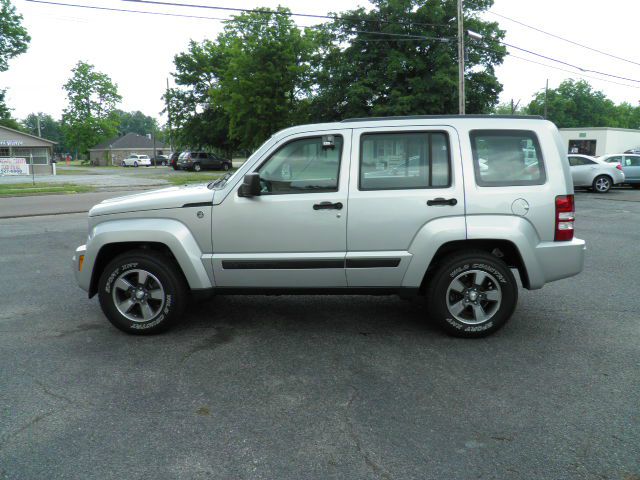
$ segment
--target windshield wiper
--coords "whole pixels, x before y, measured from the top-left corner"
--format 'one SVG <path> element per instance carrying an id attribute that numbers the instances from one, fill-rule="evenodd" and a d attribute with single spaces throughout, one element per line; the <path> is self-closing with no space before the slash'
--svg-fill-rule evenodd
<path id="1" fill-rule="evenodd" d="M 212 182 L 211 182 L 207 185 L 209 189 L 219 186 L 223 186 L 232 175 L 233 174 L 232 172 L 228 172 L 222 177 Z"/>

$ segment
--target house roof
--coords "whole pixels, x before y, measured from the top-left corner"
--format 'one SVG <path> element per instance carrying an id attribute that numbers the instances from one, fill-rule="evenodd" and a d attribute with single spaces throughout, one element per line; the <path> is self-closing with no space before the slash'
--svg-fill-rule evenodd
<path id="1" fill-rule="evenodd" d="M 13 134 L 18 134 L 18 135 L 36 139 L 36 140 L 48 143 L 52 145 L 56 145 L 58 143 L 53 141 L 40 137 L 27 133 L 17 130 L 4 126 L 0 125 L 0 129 L 4 130 Z"/>
<path id="2" fill-rule="evenodd" d="M 123 136 L 112 139 L 101 143 L 89 149 L 90 151 L 116 149 L 153 149 L 154 145 L 153 140 L 148 138 L 147 136 L 139 135 L 135 133 L 128 133 Z M 156 149 L 163 149 L 167 147 L 165 143 L 156 140 Z"/>

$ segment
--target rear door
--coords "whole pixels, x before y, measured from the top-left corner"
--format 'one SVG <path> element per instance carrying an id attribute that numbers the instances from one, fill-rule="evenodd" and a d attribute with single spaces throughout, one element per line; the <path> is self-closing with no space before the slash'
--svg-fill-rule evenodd
<path id="1" fill-rule="evenodd" d="M 625 181 L 630 182 L 636 183 L 640 183 L 640 155 L 625 155 L 622 164 L 623 170 L 625 174 Z"/>
<path id="2" fill-rule="evenodd" d="M 428 223 L 441 217 L 464 216 L 464 191 L 459 156 L 458 139 L 456 131 L 448 126 L 405 126 L 365 128 L 354 130 L 350 180 L 349 185 L 349 216 L 347 230 L 347 254 L 346 267 L 348 286 L 353 287 L 396 287 L 401 285 L 404 274 L 411 260 L 410 247 L 418 232 Z"/>

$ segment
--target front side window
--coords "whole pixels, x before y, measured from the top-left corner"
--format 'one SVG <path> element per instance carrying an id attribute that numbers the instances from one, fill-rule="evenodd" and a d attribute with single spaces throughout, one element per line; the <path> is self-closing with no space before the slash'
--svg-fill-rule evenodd
<path id="1" fill-rule="evenodd" d="M 359 186 L 360 190 L 421 189 L 426 188 L 448 187 L 450 183 L 450 168 L 448 136 L 442 132 L 407 132 L 405 133 L 379 133 L 362 135 L 360 154 L 360 177 Z"/>
<path id="2" fill-rule="evenodd" d="M 258 169 L 262 186 L 262 194 L 285 194 L 300 193 L 333 192 L 338 190 L 339 173 L 343 142 L 342 136 L 331 136 L 306 138 L 291 141 L 279 149 Z M 326 137 L 332 137 L 328 141 Z"/>
<path id="3" fill-rule="evenodd" d="M 538 185 L 544 184 L 546 180 L 544 164 L 538 140 L 534 132 L 514 130 L 477 130 L 470 133 L 471 142 L 476 182 L 479 186 L 515 186 Z"/>

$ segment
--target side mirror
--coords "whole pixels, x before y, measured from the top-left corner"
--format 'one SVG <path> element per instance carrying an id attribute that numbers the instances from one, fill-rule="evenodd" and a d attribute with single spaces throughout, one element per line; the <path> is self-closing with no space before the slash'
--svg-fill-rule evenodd
<path id="1" fill-rule="evenodd" d="M 252 197 L 261 195 L 261 190 L 260 177 L 259 173 L 249 173 L 244 176 L 243 182 L 238 191 L 238 195 L 241 197 Z"/>

